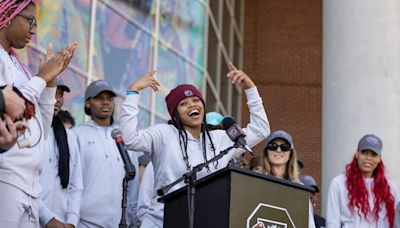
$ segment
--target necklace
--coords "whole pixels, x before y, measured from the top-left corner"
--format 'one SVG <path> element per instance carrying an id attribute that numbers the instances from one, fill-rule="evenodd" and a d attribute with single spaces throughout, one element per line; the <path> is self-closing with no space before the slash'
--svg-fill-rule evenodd
<path id="1" fill-rule="evenodd" d="M 14 55 L 10 53 L 8 53 L 11 60 L 16 68 L 23 73 L 24 73 L 25 77 L 26 77 L 30 80 L 31 79 L 31 75 L 30 74 L 17 57 L 17 56 Z"/>

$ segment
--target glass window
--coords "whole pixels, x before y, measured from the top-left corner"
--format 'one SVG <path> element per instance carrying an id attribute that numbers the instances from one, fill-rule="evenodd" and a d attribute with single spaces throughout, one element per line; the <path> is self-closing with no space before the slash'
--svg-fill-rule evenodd
<path id="1" fill-rule="evenodd" d="M 66 84 L 71 87 L 72 92 L 65 95 L 65 107 L 74 115 L 77 123 L 83 122 L 85 118 L 83 107 L 84 92 L 89 81 L 104 79 L 112 84 L 119 96 L 116 100 L 117 107 L 121 105 L 126 90 L 132 82 L 152 69 L 158 70 L 156 76 L 162 85 L 160 92 L 154 93 L 150 88 L 141 92 L 139 107 L 140 127 L 144 127 L 170 119 L 164 99 L 170 90 L 180 84 L 186 83 L 195 85 L 202 92 L 206 91 L 207 111 L 223 110 L 236 110 L 233 99 L 230 95 L 238 95 L 231 89 L 232 85 L 226 77 L 228 70 L 226 62 L 231 60 L 239 67 L 241 46 L 235 34 L 232 53 L 227 53 L 232 60 L 222 55 L 224 45 L 227 52 L 231 51 L 230 40 L 233 33 L 231 27 L 233 19 L 229 12 L 226 0 L 99 0 L 95 2 L 91 0 L 40 0 L 37 17 L 38 21 L 37 33 L 28 52 L 18 51 L 23 61 L 27 63 L 31 72 L 37 73 L 38 67 L 38 57 L 45 54 L 48 43 L 52 43 L 56 52 L 71 42 L 77 40 L 79 44 L 71 63 L 68 68 L 61 76 Z M 210 85 L 205 84 L 205 63 L 206 53 L 207 57 L 208 74 L 211 78 L 212 87 L 216 88 L 216 94 L 210 91 Z M 239 0 L 229 0 L 229 5 L 233 6 L 234 14 L 240 13 L 244 3 Z M 212 27 L 206 7 L 209 3 L 210 13 L 217 23 L 217 27 Z M 223 44 L 217 38 L 217 34 L 223 34 Z M 96 15 L 93 26 L 91 22 L 91 15 Z M 217 95 L 222 101 L 223 108 L 218 101 Z M 116 108 L 116 116 L 119 116 L 119 108 Z M 93 44 L 89 43 L 93 34 Z M 236 19 L 242 15 L 234 15 Z M 159 9 L 155 8 L 159 4 Z"/>
<path id="2" fill-rule="evenodd" d="M 49 43 L 52 43 L 55 52 L 57 51 L 74 41 L 78 41 L 79 45 L 71 62 L 87 72 L 88 64 L 89 37 L 90 24 L 91 0 L 61 0 L 57 1 L 51 0 L 41 0 L 38 10 L 38 16 L 37 14 L 38 24 L 37 31 L 35 36 L 34 43 L 40 47 L 45 51 Z"/>
<path id="3" fill-rule="evenodd" d="M 93 78 L 98 79 L 103 79 L 111 83 L 114 88 L 124 94 L 130 84 L 139 77 L 150 71 L 151 63 L 151 36 L 131 22 L 127 20 L 120 14 L 103 4 L 99 2 L 96 15 L 95 52 L 93 59 Z M 141 95 L 141 103 L 145 105 L 149 105 L 151 100 L 148 92 Z"/>
<path id="4" fill-rule="evenodd" d="M 162 0 L 160 3 L 160 37 L 174 49 L 182 54 L 186 57 L 200 66 L 204 66 L 204 49 L 205 41 L 204 39 L 206 23 L 206 12 L 203 5 L 197 1 L 191 0 Z"/>

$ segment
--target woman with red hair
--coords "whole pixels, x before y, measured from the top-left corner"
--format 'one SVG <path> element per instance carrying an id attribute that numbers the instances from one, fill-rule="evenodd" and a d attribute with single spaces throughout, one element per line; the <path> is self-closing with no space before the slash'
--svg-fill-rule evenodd
<path id="1" fill-rule="evenodd" d="M 391 228 L 394 226 L 395 206 L 398 201 L 398 193 L 394 183 L 388 180 L 385 175 L 385 167 L 381 158 L 382 144 L 382 140 L 378 137 L 374 135 L 365 135 L 359 140 L 358 147 L 352 162 L 346 166 L 346 172 L 334 178 L 329 188 L 327 210 L 327 218 L 326 223 L 328 228 L 351 227 Z"/>
<path id="2" fill-rule="evenodd" d="M 16 120 L 26 120 L 29 130 L 24 133 L 23 129 L 18 131 L 18 137 L 8 150 L 0 154 L 0 194 L 1 198 L 0 209 L 0 227 L 12 228 L 17 227 L 39 227 L 39 206 L 41 202 L 39 197 L 40 189 L 39 177 L 42 171 L 42 157 L 44 149 L 44 136 L 48 135 L 53 117 L 56 88 L 56 76 L 66 68 L 76 47 L 76 43 L 71 44 L 58 53 L 53 53 L 50 47 L 45 58 L 36 76 L 32 76 L 16 55 L 15 49 L 23 49 L 28 44 L 35 33 L 37 24 L 35 15 L 36 7 L 33 0 L 0 0 L 0 86 L 11 85 L 18 89 L 20 96 L 24 98 L 26 105 L 24 116 L 19 116 Z"/>

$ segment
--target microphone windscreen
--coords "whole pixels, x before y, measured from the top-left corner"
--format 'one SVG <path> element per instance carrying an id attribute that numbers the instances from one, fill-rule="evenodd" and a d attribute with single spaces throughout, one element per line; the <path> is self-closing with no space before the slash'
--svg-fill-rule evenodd
<path id="1" fill-rule="evenodd" d="M 111 135 L 113 139 L 117 138 L 118 137 L 122 137 L 122 133 L 120 129 L 116 128 L 113 130 L 112 129 Z"/>
<path id="2" fill-rule="evenodd" d="M 228 116 L 229 117 L 225 117 L 222 122 L 222 126 L 224 130 L 225 130 L 229 129 L 232 125 L 236 124 L 236 122 L 233 118 Z"/>

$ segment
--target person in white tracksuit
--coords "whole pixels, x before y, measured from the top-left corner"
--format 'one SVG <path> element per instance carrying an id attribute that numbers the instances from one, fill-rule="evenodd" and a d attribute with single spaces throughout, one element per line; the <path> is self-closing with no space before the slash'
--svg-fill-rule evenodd
<path id="1" fill-rule="evenodd" d="M 140 91 L 148 87 L 158 91 L 159 82 L 154 77 L 155 72 L 151 72 L 132 83 L 122 106 L 121 119 L 121 124 L 127 147 L 135 151 L 141 151 L 148 154 L 154 167 L 154 191 L 172 183 L 195 166 L 209 160 L 223 150 L 234 144 L 224 130 L 208 131 L 205 119 L 205 104 L 200 92 L 192 85 L 180 85 L 173 89 L 166 98 L 167 108 L 171 118 L 170 124 L 157 124 L 146 129 L 138 130 L 139 95 Z M 246 134 L 246 143 L 251 148 L 266 138 L 270 131 L 268 120 L 260 96 L 254 83 L 244 72 L 238 70 L 232 65 L 232 71 L 228 73 L 228 77 L 233 79 L 233 83 L 244 89 L 250 113 L 250 122 L 244 130 Z M 147 228 L 152 227 L 163 227 L 163 218 L 164 204 L 157 202 L 157 197 L 154 193 L 150 211 L 145 215 L 141 227 Z M 198 179 L 211 173 L 226 167 L 231 159 L 246 151 L 238 148 L 232 150 L 218 161 L 206 167 L 196 175 Z M 180 183 L 170 189 L 170 192 L 182 187 L 185 183 Z"/>
<path id="2" fill-rule="evenodd" d="M 39 176 L 42 170 L 42 160 L 44 148 L 44 140 L 47 136 L 52 122 L 55 101 L 56 85 L 54 78 L 66 68 L 76 48 L 76 44 L 70 45 L 61 52 L 53 54 L 50 47 L 45 58 L 36 76 L 32 76 L 25 65 L 21 63 L 16 54 L 15 49 L 23 49 L 35 33 L 36 25 L 36 6 L 33 0 L 20 0 L 16 1 L 4 0 L 0 2 L 0 47 L 0 86 L 8 85 L 18 88 L 27 105 L 24 114 L 29 130 L 20 129 L 14 143 L 9 144 L 5 151 L 0 151 L 0 194 L 1 198 L 0 209 L 0 226 L 9 228 L 20 227 L 28 228 L 39 226 L 39 207 L 40 201 L 39 194 L 41 190 Z M 21 116 L 13 121 L 24 118 L 24 117 Z"/>
<path id="3" fill-rule="evenodd" d="M 121 217 L 122 185 L 125 174 L 124 164 L 115 142 L 111 136 L 111 132 L 119 126 L 114 122 L 113 116 L 115 105 L 114 98 L 116 95 L 111 86 L 104 80 L 99 80 L 91 83 L 87 88 L 85 94 L 85 113 L 93 119 L 72 129 L 78 137 L 81 157 L 84 189 L 83 194 L 80 213 L 80 221 L 77 227 L 118 227 Z M 137 219 L 136 215 L 138 191 L 139 185 L 137 174 L 133 180 L 129 181 L 128 192 L 128 204 L 127 219 L 131 227 L 137 226 Z M 136 154 L 129 151 L 132 163 L 137 171 L 138 161 Z"/>
<path id="4" fill-rule="evenodd" d="M 399 196 L 397 188 L 393 181 L 387 179 L 385 172 L 385 168 L 382 157 L 382 151 L 383 145 L 382 141 L 378 136 L 371 134 L 366 134 L 359 141 L 357 149 L 351 162 L 346 167 L 346 171 L 333 179 L 329 187 L 327 204 L 326 223 L 326 228 L 356 228 L 360 227 L 367 228 L 382 228 L 393 227 L 395 222 L 395 208 L 399 200 Z"/>
<path id="5" fill-rule="evenodd" d="M 45 142 L 45 152 L 43 164 L 43 171 L 40 177 L 40 182 L 43 188 L 40 196 L 43 203 L 39 208 L 39 213 L 40 223 L 45 227 L 63 226 L 66 228 L 72 228 L 77 226 L 79 219 L 79 214 L 80 210 L 83 186 L 82 179 L 82 173 L 78 143 L 75 134 L 70 130 L 65 128 L 60 116 L 58 115 L 64 102 L 64 92 L 70 92 L 70 88 L 66 86 L 60 78 L 57 78 L 57 82 L 56 102 L 54 110 L 54 116 L 51 130 Z"/>

